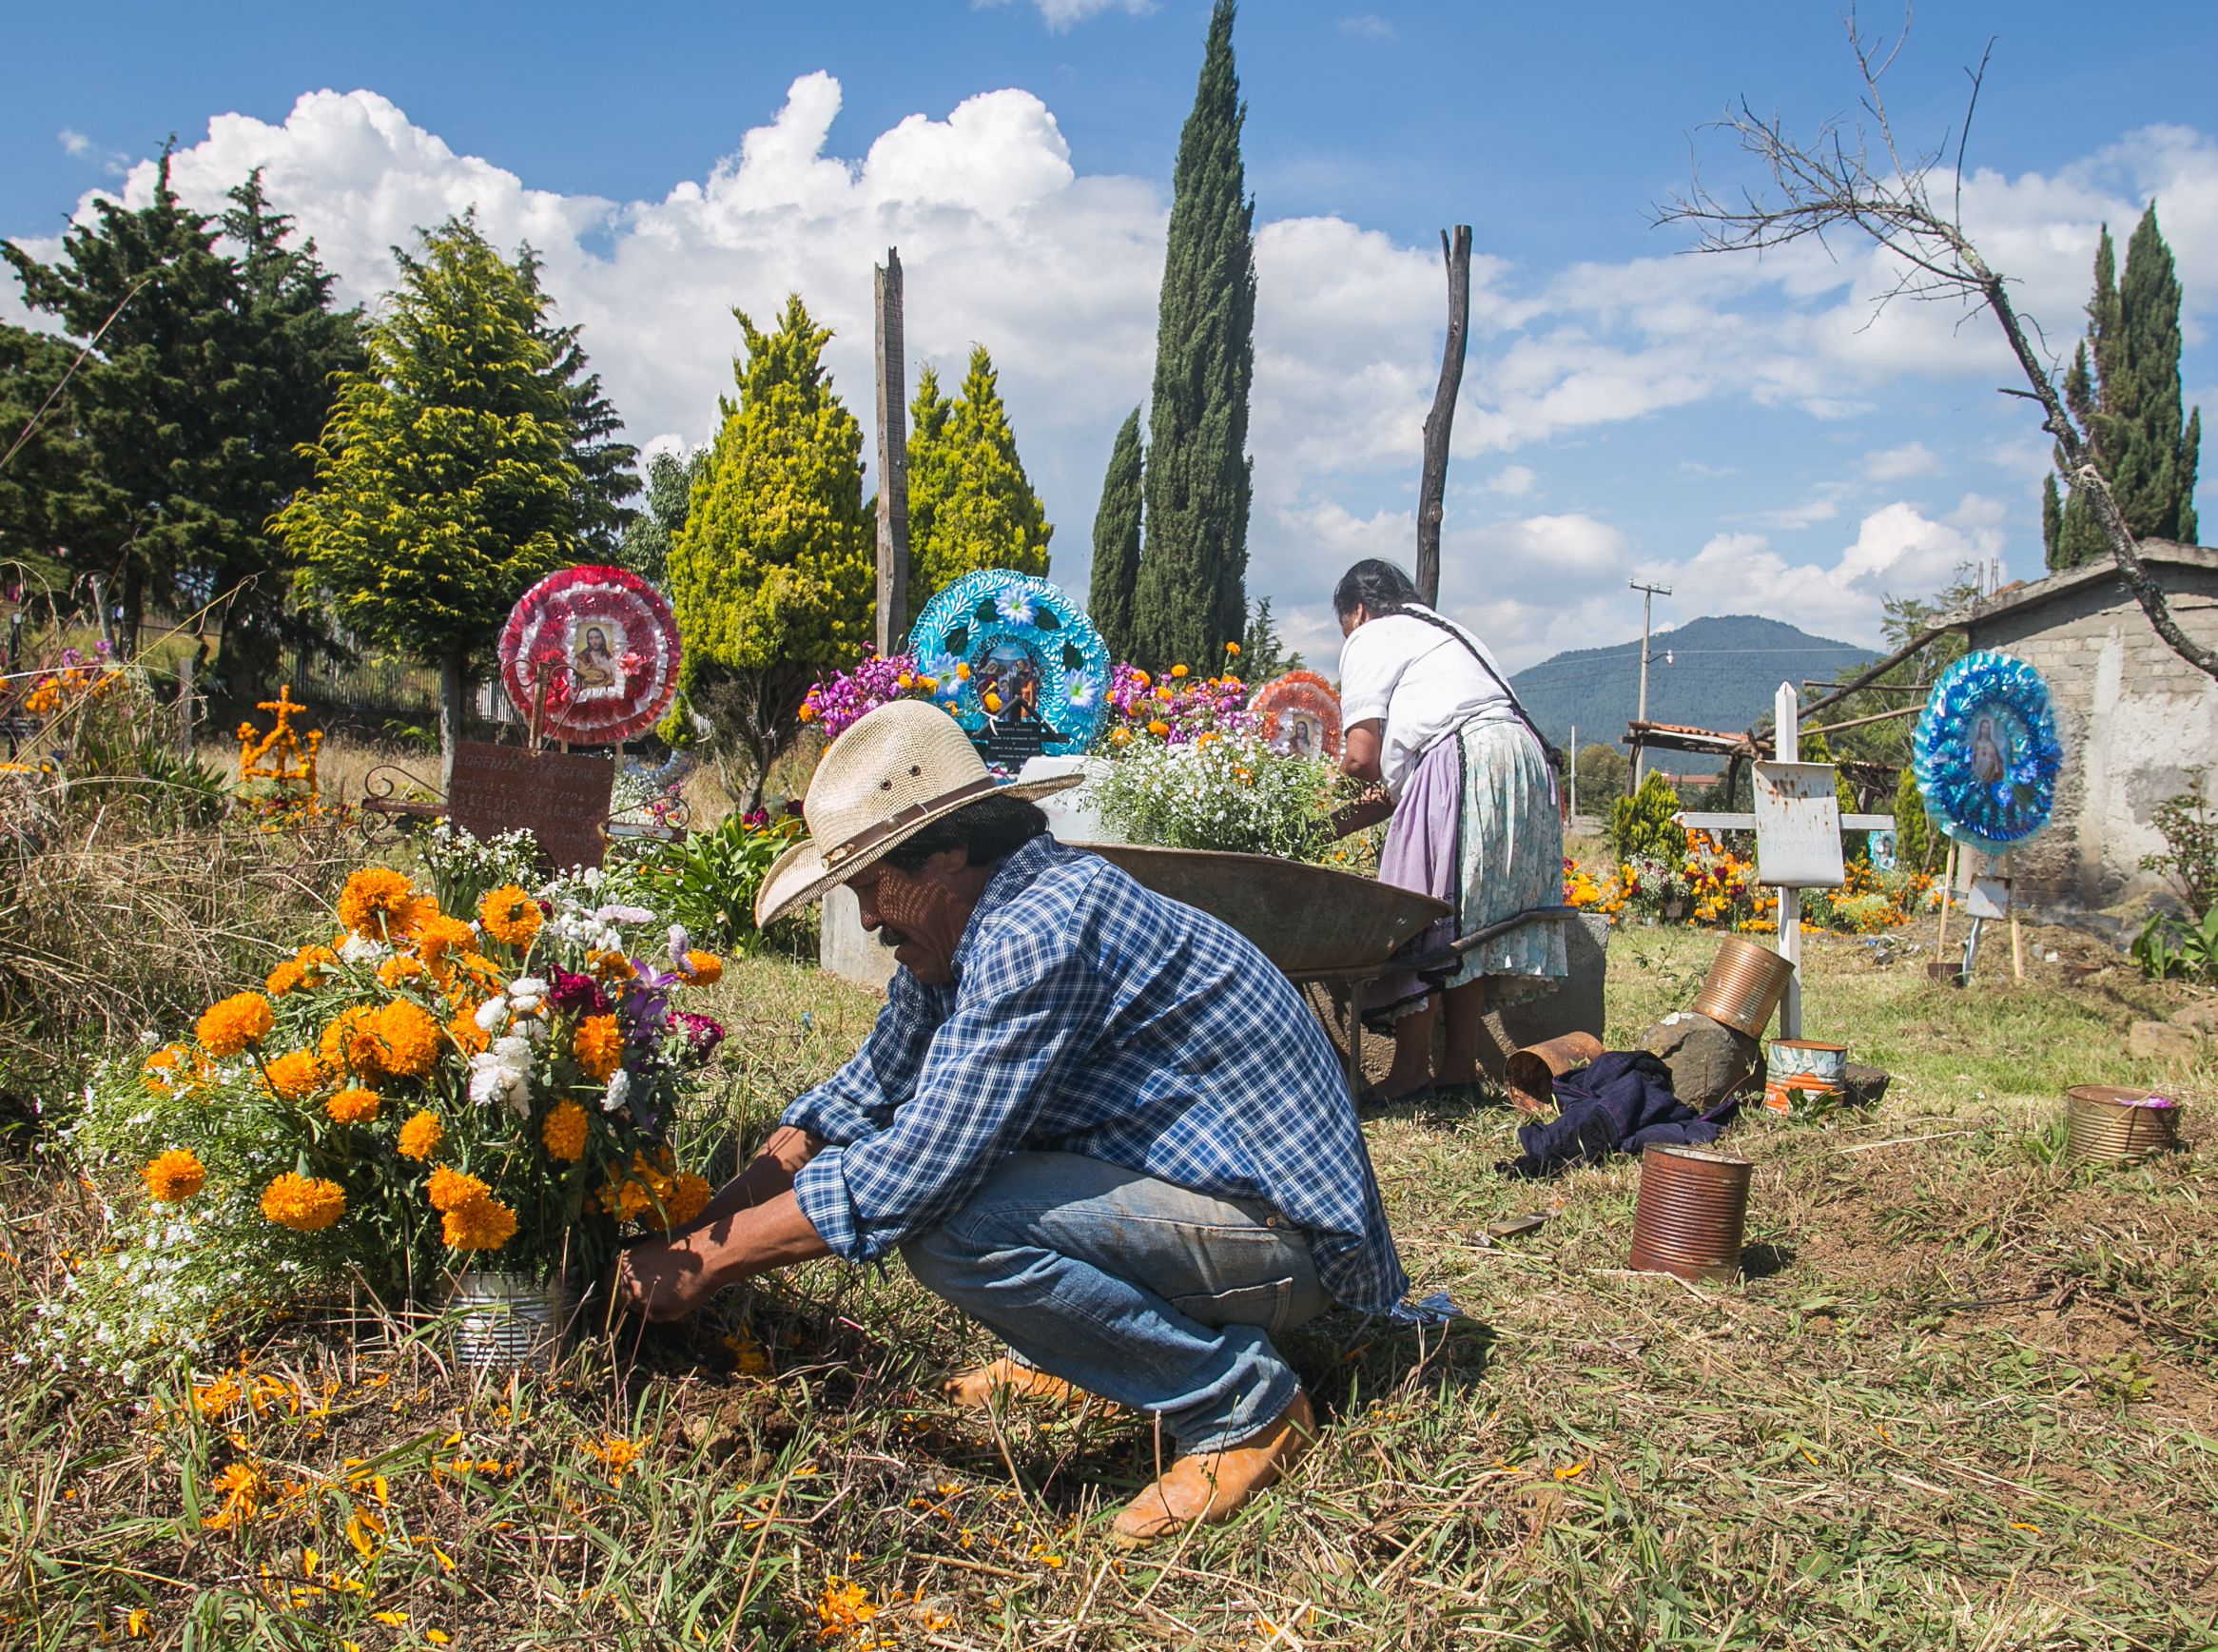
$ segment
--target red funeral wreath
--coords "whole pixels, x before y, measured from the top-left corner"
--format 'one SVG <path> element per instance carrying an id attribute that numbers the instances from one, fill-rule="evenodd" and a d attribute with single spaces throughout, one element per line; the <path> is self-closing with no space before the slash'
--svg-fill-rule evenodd
<path id="1" fill-rule="evenodd" d="M 681 650 L 674 615 L 659 592 L 631 571 L 610 566 L 577 566 L 549 575 L 530 589 L 512 609 L 499 639 L 498 655 L 503 684 L 515 708 L 528 720 L 543 684 L 542 736 L 587 745 L 617 743 L 650 729 L 668 708 L 674 692 Z"/>
<path id="2" fill-rule="evenodd" d="M 1336 759 L 1340 754 L 1341 728 L 1339 702 L 1329 682 L 1313 671 L 1295 670 L 1277 677 L 1257 691 L 1248 709 L 1257 718 L 1264 740 L 1280 753 Z"/>

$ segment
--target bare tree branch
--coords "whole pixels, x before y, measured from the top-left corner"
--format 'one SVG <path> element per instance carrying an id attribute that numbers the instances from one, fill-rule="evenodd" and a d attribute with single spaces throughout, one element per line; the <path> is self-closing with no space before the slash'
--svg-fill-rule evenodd
<path id="1" fill-rule="evenodd" d="M 2206 673 L 2218 678 L 2218 653 L 2189 637 L 2172 617 L 2165 592 L 2148 567 L 2114 498 L 2055 388 L 2053 368 L 2041 361 L 2010 298 L 2008 276 L 1990 267 L 1961 224 L 1962 176 L 1971 123 L 1994 43 L 1970 76 L 1972 87 L 1952 167 L 1945 140 L 1933 151 L 1907 152 L 1898 141 L 1879 87 L 1908 33 L 1907 10 L 1902 32 L 1884 58 L 1849 14 L 1848 40 L 1865 87 L 1860 103 L 1884 159 L 1874 164 L 1872 135 L 1861 121 L 1827 120 L 1806 145 L 1791 137 L 1780 116 L 1761 117 L 1745 99 L 1716 123 L 1768 171 L 1776 196 L 1744 187 L 1734 202 L 1714 195 L 1696 175 L 1686 193 L 1673 196 L 1654 222 L 1693 225 L 1697 252 L 1759 252 L 1813 239 L 1832 252 L 1827 232 L 1851 227 L 1890 254 L 1900 267 L 1896 282 L 1874 300 L 1875 318 L 1897 297 L 1971 304 L 1987 309 L 1997 321 L 2032 391 L 2005 393 L 2039 401 L 2069 487 L 2084 496 L 2111 549 L 2122 581 L 2169 647 Z M 1935 174 L 1945 173 L 1953 193 L 1945 214 L 1931 200 Z"/>

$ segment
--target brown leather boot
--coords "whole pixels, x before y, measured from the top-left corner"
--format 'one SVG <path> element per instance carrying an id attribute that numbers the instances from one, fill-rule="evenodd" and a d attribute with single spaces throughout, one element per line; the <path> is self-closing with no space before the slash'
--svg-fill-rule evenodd
<path id="1" fill-rule="evenodd" d="M 943 1386 L 942 1392 L 952 1403 L 965 1409 L 987 1410 L 998 1393 L 1004 1404 L 1017 1400 L 1059 1404 L 1076 1409 L 1090 1404 L 1096 1416 L 1108 1417 L 1121 1414 L 1123 1409 L 1048 1373 L 1004 1357 L 962 1372 Z"/>
<path id="2" fill-rule="evenodd" d="M 1317 1433 L 1307 1395 L 1298 1391 L 1283 1412 L 1264 1429 L 1218 1451 L 1184 1456 L 1115 1517 L 1111 1536 L 1118 1546 L 1134 1547 L 1177 1532 L 1197 1522 L 1215 1524 L 1228 1521 L 1260 1490 L 1279 1480 L 1313 1444 Z"/>

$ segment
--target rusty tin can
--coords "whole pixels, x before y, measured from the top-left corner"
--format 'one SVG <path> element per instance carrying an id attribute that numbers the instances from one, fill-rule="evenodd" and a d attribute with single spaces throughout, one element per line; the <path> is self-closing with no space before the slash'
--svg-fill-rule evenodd
<path id="1" fill-rule="evenodd" d="M 1505 1061 L 1505 1082 L 1513 1105 L 1524 1114 L 1544 1114 L 1553 1103 L 1552 1079 L 1573 1069 L 1586 1065 L 1605 1053 L 1600 1039 L 1580 1030 L 1516 1050 Z"/>
<path id="2" fill-rule="evenodd" d="M 1628 1266 L 1637 1271 L 1668 1273 L 1683 1279 L 1716 1283 L 1730 1282 L 1739 1272 L 1753 1162 L 1703 1147 L 1655 1145 L 1644 1150 Z"/>
<path id="3" fill-rule="evenodd" d="M 2179 1147 L 2178 1127 L 2185 1109 L 2178 1103 L 2146 1090 L 2104 1085 L 2082 1085 L 2068 1089 L 2068 1161 L 2123 1161 Z"/>
<path id="4" fill-rule="evenodd" d="M 1773 951 L 1733 936 L 1724 939 L 1692 1007 L 1697 1012 L 1760 1040 L 1793 974 L 1793 963 Z"/>

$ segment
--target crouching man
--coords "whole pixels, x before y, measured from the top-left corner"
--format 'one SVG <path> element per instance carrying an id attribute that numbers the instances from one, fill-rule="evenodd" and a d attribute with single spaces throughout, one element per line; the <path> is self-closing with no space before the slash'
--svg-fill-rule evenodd
<path id="1" fill-rule="evenodd" d="M 1287 1470 L 1315 1437 L 1311 1407 L 1272 1338 L 1339 1303 L 1367 1312 L 1391 1309 L 1407 1288 L 1336 1056 L 1293 987 L 1247 941 L 1207 915 L 1151 893 L 1100 857 L 1056 844 L 1031 798 L 1077 782 L 1071 778 L 997 787 L 954 719 L 918 702 L 896 702 L 860 718 L 824 754 L 804 807 L 811 837 L 788 852 L 767 876 L 755 911 L 765 925 L 845 882 L 898 962 L 885 1009 L 854 1059 L 791 1105 L 755 1160 L 684 1231 L 626 1252 L 617 1273 L 617 1305 L 663 1320 L 691 1312 L 721 1287 L 788 1263 L 833 1254 L 861 1264 L 898 1248 L 918 1280 L 991 1329 L 1017 1355 L 962 1374 L 947 1389 L 957 1403 L 983 1407 L 997 1389 L 1046 1400 L 1084 1391 L 1158 1417 L 1181 1455 L 1115 1520 L 1118 1540 L 1140 1544 L 1196 1522 L 1224 1521 Z"/>

